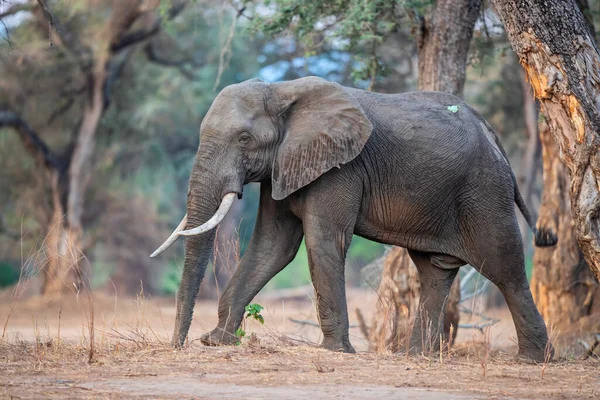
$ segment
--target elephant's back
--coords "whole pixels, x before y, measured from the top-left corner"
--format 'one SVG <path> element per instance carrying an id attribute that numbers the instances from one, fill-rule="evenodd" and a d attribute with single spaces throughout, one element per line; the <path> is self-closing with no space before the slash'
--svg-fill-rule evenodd
<path id="1" fill-rule="evenodd" d="M 458 220 L 462 205 L 479 190 L 483 196 L 488 184 L 477 180 L 493 181 L 495 195 L 500 191 L 507 202 L 513 199 L 511 172 L 507 162 L 495 142 L 495 136 L 485 121 L 470 107 L 457 97 L 438 92 L 410 92 L 396 95 L 380 95 L 367 93 L 357 97 L 374 126 L 373 132 L 356 163 L 363 166 L 365 171 L 363 204 L 357 226 L 358 230 L 367 237 L 409 247 L 416 248 L 412 240 L 425 237 L 449 237 L 455 234 L 453 221 Z M 382 237 L 378 235 L 382 232 L 388 232 Z"/>
<path id="2" fill-rule="evenodd" d="M 450 94 L 432 91 L 418 91 L 395 94 L 381 94 L 351 89 L 352 95 L 356 97 L 374 126 L 373 137 L 366 146 L 379 147 L 390 153 L 401 153 L 408 163 L 417 162 L 422 165 L 429 163 L 437 165 L 452 166 L 456 169 L 467 168 L 481 157 L 495 163 L 508 164 L 497 143 L 497 139 L 492 129 L 479 113 L 461 99 Z"/>

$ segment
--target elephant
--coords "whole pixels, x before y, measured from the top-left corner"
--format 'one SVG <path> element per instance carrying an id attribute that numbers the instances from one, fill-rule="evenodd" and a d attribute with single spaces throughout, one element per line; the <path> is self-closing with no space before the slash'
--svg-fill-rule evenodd
<path id="1" fill-rule="evenodd" d="M 260 182 L 259 209 L 255 228 L 246 251 L 218 303 L 218 326 L 200 339 L 207 345 L 234 344 L 237 340 L 235 333 L 243 318 L 244 309 L 267 283 L 293 260 L 304 237 L 307 250 L 310 274 L 314 286 L 324 349 L 354 353 L 350 340 L 344 276 L 345 257 L 354 234 L 374 241 L 406 248 L 418 271 L 421 286 L 420 305 L 426 312 L 417 314 L 410 340 L 411 350 L 421 352 L 425 333 L 433 340 L 431 348 L 438 348 L 444 317 L 444 307 L 452 283 L 460 267 L 469 263 L 499 288 L 509 307 L 518 337 L 518 357 L 540 362 L 553 355 L 545 324 L 533 301 L 525 271 L 523 245 L 515 211 L 516 204 L 533 232 L 536 246 L 553 246 L 558 240 L 550 228 L 537 227 L 522 198 L 504 150 L 488 122 L 460 98 L 440 92 L 416 91 L 398 94 L 381 94 L 347 87 L 311 76 L 285 82 L 267 83 L 255 79 L 227 86 L 217 95 L 200 126 L 200 143 L 192 168 L 187 196 L 187 213 L 173 233 L 151 256 L 159 254 L 181 236 L 186 236 L 184 269 L 178 295 L 172 346 L 182 347 L 191 323 L 195 300 L 206 268 L 215 234 L 213 228 L 224 218 L 236 197 L 242 197 L 244 184 Z"/>

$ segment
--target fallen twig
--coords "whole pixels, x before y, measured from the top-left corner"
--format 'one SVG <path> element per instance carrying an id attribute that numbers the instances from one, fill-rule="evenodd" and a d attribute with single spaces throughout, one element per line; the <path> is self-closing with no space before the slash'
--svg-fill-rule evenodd
<path id="1" fill-rule="evenodd" d="M 499 322 L 499 320 L 490 320 L 480 324 L 459 324 L 459 328 L 464 329 L 476 329 L 483 333 L 485 328 L 493 325 Z"/>
<path id="2" fill-rule="evenodd" d="M 320 327 L 321 326 L 317 323 L 312 321 L 302 320 L 298 320 L 293 318 L 289 318 L 290 321 L 298 324 L 312 326 L 316 327 Z M 361 327 L 357 324 L 353 324 L 348 327 L 350 328 L 357 328 Z"/>
<path id="3" fill-rule="evenodd" d="M 465 288 L 466 288 L 467 283 L 470 281 L 477 271 L 473 268 L 471 268 L 461 280 L 460 284 L 461 296 L 462 298 L 462 293 L 463 293 Z"/>
<path id="4" fill-rule="evenodd" d="M 479 289 L 471 293 L 467 293 L 463 294 L 461 290 L 461 295 L 460 302 L 463 302 L 481 294 L 483 294 L 486 290 L 488 286 L 490 281 L 486 280 Z"/>

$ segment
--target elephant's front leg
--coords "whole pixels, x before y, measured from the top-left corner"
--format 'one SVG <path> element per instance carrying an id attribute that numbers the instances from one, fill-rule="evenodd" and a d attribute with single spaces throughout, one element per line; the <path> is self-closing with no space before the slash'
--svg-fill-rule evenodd
<path id="1" fill-rule="evenodd" d="M 316 296 L 319 320 L 323 334 L 323 340 L 321 346 L 330 350 L 354 353 L 355 351 L 349 340 L 349 324 L 345 290 L 345 278 L 344 269 L 346 253 L 351 241 L 353 229 L 348 227 L 338 227 L 335 223 L 312 217 L 304 220 L 306 243 L 310 272 Z"/>
<path id="2" fill-rule="evenodd" d="M 238 339 L 235 334 L 242 321 L 245 307 L 272 278 L 293 260 L 301 243 L 303 235 L 301 221 L 290 212 L 285 201 L 275 202 L 271 197 L 271 185 L 262 182 L 260 204 L 255 229 L 248 247 L 235 272 L 219 301 L 218 316 L 218 326 L 210 332 L 202 336 L 202 342 L 207 345 L 234 344 Z"/>

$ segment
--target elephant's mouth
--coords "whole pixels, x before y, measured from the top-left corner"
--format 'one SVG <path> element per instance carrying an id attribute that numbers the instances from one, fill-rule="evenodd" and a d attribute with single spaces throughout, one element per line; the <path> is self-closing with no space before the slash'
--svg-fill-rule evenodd
<path id="1" fill-rule="evenodd" d="M 185 229 L 187 224 L 187 213 L 174 231 L 159 248 L 152 253 L 149 257 L 155 257 L 163 252 L 175 242 L 179 236 L 193 236 L 201 234 L 213 229 L 223 220 L 231 208 L 233 204 L 235 197 L 241 198 L 242 194 L 239 192 L 229 192 L 223 197 L 218 209 L 210 219 L 200 226 L 189 229 Z"/>

